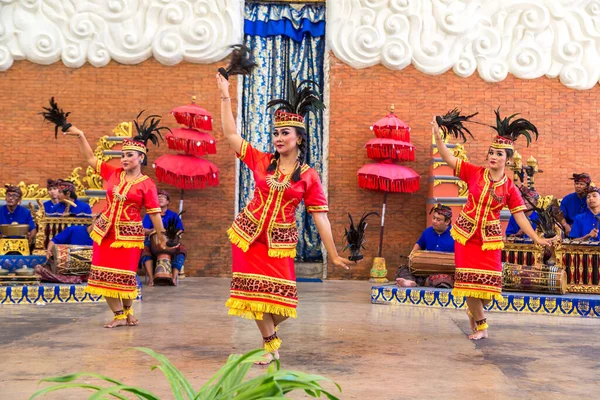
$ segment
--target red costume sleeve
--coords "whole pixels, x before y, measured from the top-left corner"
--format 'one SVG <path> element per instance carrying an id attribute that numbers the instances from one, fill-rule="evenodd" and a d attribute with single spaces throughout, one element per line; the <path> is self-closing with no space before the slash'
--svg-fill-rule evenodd
<path id="1" fill-rule="evenodd" d="M 98 159 L 96 165 L 96 172 L 101 176 L 103 180 L 108 180 L 114 173 L 118 168 L 110 165 Z"/>
<path id="2" fill-rule="evenodd" d="M 308 172 L 308 182 L 307 189 L 304 196 L 304 200 L 307 212 L 311 213 L 316 212 L 327 212 L 329 211 L 327 198 L 326 197 L 319 177 L 316 171 L 311 168 Z"/>
<path id="3" fill-rule="evenodd" d="M 524 211 L 527 209 L 525 205 L 520 192 L 511 180 L 508 180 L 508 195 L 506 200 L 506 204 L 512 214 L 522 211 Z"/>
<path id="4" fill-rule="evenodd" d="M 270 161 L 270 153 L 265 153 L 256 149 L 247 141 L 243 140 L 240 150 L 237 154 L 237 157 L 248 166 L 251 170 L 255 169 L 257 165 L 262 164 L 268 165 Z"/>
<path id="5" fill-rule="evenodd" d="M 471 178 L 476 177 L 477 172 L 480 167 L 478 167 L 470 163 L 464 161 L 460 159 L 457 159 L 457 163 L 454 171 L 454 175 L 462 180 L 468 184 Z"/>
<path id="6" fill-rule="evenodd" d="M 161 213 L 161 209 L 159 204 L 156 185 L 151 179 L 147 179 L 144 183 L 143 190 L 144 202 L 144 206 L 146 209 L 146 214 Z"/>

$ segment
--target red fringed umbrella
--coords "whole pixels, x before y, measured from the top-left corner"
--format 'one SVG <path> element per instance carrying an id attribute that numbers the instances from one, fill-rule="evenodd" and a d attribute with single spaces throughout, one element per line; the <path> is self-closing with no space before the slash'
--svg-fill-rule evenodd
<path id="1" fill-rule="evenodd" d="M 217 186 L 219 183 L 218 175 L 219 171 L 215 164 L 207 160 L 190 155 L 174 154 L 166 154 L 155 160 L 154 167 L 156 170 L 156 175 L 159 182 L 163 182 L 181 189 L 194 189 L 203 188 L 207 186 Z"/>
<path id="2" fill-rule="evenodd" d="M 415 148 L 412 144 L 399 140 L 384 138 L 376 138 L 369 140 L 365 146 L 367 150 L 367 156 L 371 159 L 391 159 L 401 161 L 414 161 L 415 157 Z"/>
<path id="3" fill-rule="evenodd" d="M 371 190 L 384 191 L 384 196 L 381 217 L 381 225 L 379 249 L 379 257 L 382 257 L 386 205 L 388 193 L 412 193 L 419 190 L 420 176 L 410 168 L 394 164 L 394 161 L 414 161 L 415 155 L 415 148 L 410 142 L 410 127 L 394 115 L 394 106 L 392 105 L 389 114 L 371 127 L 377 137 L 376 139 L 371 139 L 365 146 L 369 158 L 383 161 L 376 163 L 364 165 L 357 173 L 359 187 Z"/>
<path id="4" fill-rule="evenodd" d="M 400 140 L 406 142 L 410 142 L 410 127 L 404 122 L 394 115 L 394 107 L 392 104 L 390 112 L 387 116 L 379 120 L 373 125 L 370 127 L 378 138 L 386 138 Z"/>
<path id="5" fill-rule="evenodd" d="M 202 156 L 208 154 L 216 154 L 216 141 L 213 136 L 206 132 L 194 129 L 184 128 L 177 128 L 172 129 L 172 133 L 167 134 L 166 138 L 169 148 L 175 150 L 183 151 L 187 154 L 198 156 Z"/>
<path id="6" fill-rule="evenodd" d="M 195 96 L 192 96 L 192 104 L 177 107 L 170 112 L 176 119 L 179 124 L 185 125 L 189 128 L 195 128 L 207 131 L 212 131 L 212 122 L 213 118 L 209 112 L 201 107 L 195 104 Z"/>

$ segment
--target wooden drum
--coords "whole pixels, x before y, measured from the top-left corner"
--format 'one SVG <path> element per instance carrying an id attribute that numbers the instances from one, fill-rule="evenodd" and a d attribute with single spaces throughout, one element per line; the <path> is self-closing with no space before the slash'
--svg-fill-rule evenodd
<path id="1" fill-rule="evenodd" d="M 52 272 L 64 275 L 84 275 L 89 274 L 91 266 L 92 256 L 92 246 L 74 245 L 64 245 L 60 244 L 53 247 L 53 262 L 51 266 Z"/>
<path id="2" fill-rule="evenodd" d="M 157 258 L 154 270 L 154 279 L 153 281 L 155 285 L 173 285 L 171 261 L 171 255 L 175 253 L 176 248 L 171 248 L 161 249 L 159 243 L 158 236 L 155 231 L 150 235 L 151 249 L 152 255 Z"/>
<path id="3" fill-rule="evenodd" d="M 414 250 L 409 256 L 409 269 L 412 274 L 416 276 L 428 276 L 434 274 L 444 274 L 453 275 L 455 272 L 455 264 L 454 253 L 419 250 Z"/>
<path id="4" fill-rule="evenodd" d="M 565 271 L 560 268 L 555 266 L 539 265 L 531 266 L 507 263 L 503 263 L 503 289 L 507 291 L 535 292 L 544 293 L 556 293 L 563 294 L 567 293 L 567 276 Z"/>

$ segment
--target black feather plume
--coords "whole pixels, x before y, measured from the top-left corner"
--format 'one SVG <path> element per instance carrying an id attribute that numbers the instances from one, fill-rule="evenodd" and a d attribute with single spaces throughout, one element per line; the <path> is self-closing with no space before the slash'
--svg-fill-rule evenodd
<path id="1" fill-rule="evenodd" d="M 133 139 L 134 140 L 142 142 L 147 146 L 148 142 L 150 142 L 157 147 L 161 144 L 159 140 L 164 140 L 161 131 L 165 130 L 171 132 L 170 128 L 162 126 L 159 126 L 161 120 L 159 115 L 149 115 L 140 123 L 138 120 L 145 110 L 142 110 L 137 116 L 134 122 L 137 134 Z"/>
<path id="2" fill-rule="evenodd" d="M 233 50 L 231 54 L 230 62 L 227 68 L 219 68 L 218 70 L 221 75 L 226 79 L 233 75 L 248 75 L 256 65 L 255 61 L 251 53 L 249 48 L 242 44 L 232 46 Z"/>
<path id="3" fill-rule="evenodd" d="M 534 221 L 541 230 L 545 238 L 551 238 L 555 237 L 557 233 L 556 231 L 557 225 L 561 230 L 563 229 L 560 222 L 564 217 L 559 207 L 557 199 L 554 199 L 545 209 L 537 206 L 538 199 L 531 197 L 529 191 L 525 186 L 521 186 L 519 189 L 525 202 L 529 203 L 531 209 L 537 213 L 537 219 Z"/>
<path id="4" fill-rule="evenodd" d="M 267 107 L 274 107 L 278 110 L 284 111 L 300 115 L 304 117 L 307 113 L 321 111 L 325 109 L 325 104 L 321 101 L 320 96 L 310 85 L 318 86 L 317 82 L 310 80 L 303 80 L 297 86 L 290 73 L 288 76 L 287 88 L 288 86 L 288 94 L 287 99 L 274 99 L 267 104 Z"/>
<path id="5" fill-rule="evenodd" d="M 355 226 L 351 214 L 348 214 L 350 225 L 345 231 L 344 238 L 346 242 L 346 245 L 343 250 L 350 249 L 351 253 L 349 260 L 356 261 L 363 259 L 363 255 L 360 253 L 361 249 L 365 249 L 364 244 L 366 242 L 365 235 L 365 231 L 368 225 L 366 221 L 369 216 L 374 215 L 380 216 L 377 212 L 364 213 L 356 227 Z"/>
<path id="6" fill-rule="evenodd" d="M 57 138 L 59 126 L 62 130 L 62 132 L 65 132 L 73 125 L 67 122 L 67 118 L 70 114 L 70 112 L 66 112 L 58 107 L 57 103 L 54 100 L 52 96 L 49 103 L 51 107 L 43 107 L 44 111 L 40 113 L 46 121 L 51 123 L 55 125 L 55 138 Z"/>
<path id="7" fill-rule="evenodd" d="M 466 135 L 467 134 L 474 139 L 474 138 L 468 128 L 463 125 L 464 122 L 476 122 L 469 120 L 479 113 L 477 112 L 471 115 L 461 115 L 459 108 L 455 108 L 449 111 L 443 116 L 436 116 L 436 122 L 442 130 L 445 139 L 449 134 L 457 139 L 461 138 L 464 144 L 467 140 Z"/>
<path id="8" fill-rule="evenodd" d="M 172 247 L 176 246 L 179 242 L 179 235 L 178 223 L 177 223 L 181 216 L 181 215 L 185 213 L 185 209 L 179 213 L 177 217 L 171 217 L 167 222 L 165 229 L 165 233 L 167 240 L 167 246 Z"/>
<path id="9" fill-rule="evenodd" d="M 490 126 L 496 131 L 498 135 L 507 139 L 514 141 L 521 135 L 525 137 L 527 146 L 528 147 L 532 141 L 533 135 L 537 141 L 538 137 L 538 131 L 534 124 L 523 118 L 512 119 L 520 114 L 516 113 L 506 118 L 501 118 L 499 106 L 498 109 L 494 111 L 496 116 L 496 126 Z"/>

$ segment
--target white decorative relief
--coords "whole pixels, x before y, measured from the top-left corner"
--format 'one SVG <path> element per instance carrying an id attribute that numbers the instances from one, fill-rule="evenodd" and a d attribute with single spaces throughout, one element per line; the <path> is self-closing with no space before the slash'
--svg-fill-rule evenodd
<path id="1" fill-rule="evenodd" d="M 338 58 L 355 68 L 366 68 L 380 63 L 391 69 L 402 69 L 412 63 L 417 69 L 427 74 L 441 74 L 451 69 L 460 77 L 468 77 L 476 71 L 487 82 L 500 82 L 510 73 L 525 80 L 545 76 L 553 78 L 558 77 L 565 86 L 575 89 L 590 89 L 600 80 L 600 1 L 593 0 L 335 0 L 328 2 L 327 34 L 329 46 Z"/>
<path id="2" fill-rule="evenodd" d="M 15 60 L 26 59 L 37 64 L 50 64 L 60 60 L 69 67 L 76 68 L 87 62 L 97 67 L 105 66 L 112 60 L 125 64 L 134 64 L 142 62 L 152 56 L 164 65 L 175 65 L 183 60 L 194 63 L 210 63 L 223 59 L 230 51 L 229 46 L 242 42 L 243 17 L 242 12 L 243 2 L 238 0 L 0 0 L 0 71 L 7 70 Z"/>

